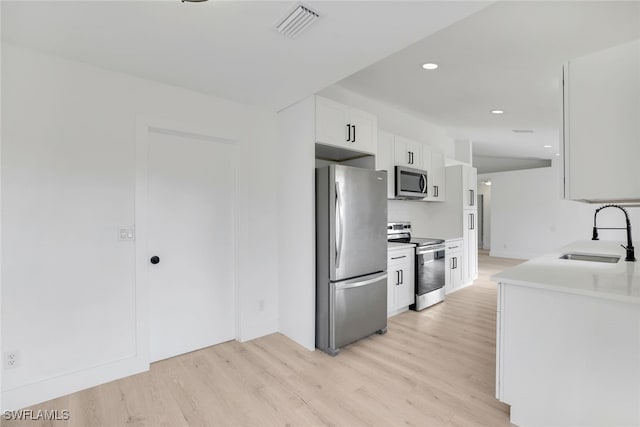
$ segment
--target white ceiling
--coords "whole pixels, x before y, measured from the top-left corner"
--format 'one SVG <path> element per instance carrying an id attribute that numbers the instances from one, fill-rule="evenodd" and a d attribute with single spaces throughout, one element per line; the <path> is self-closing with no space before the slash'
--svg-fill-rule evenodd
<path id="1" fill-rule="evenodd" d="M 447 128 L 452 136 L 473 141 L 474 154 L 489 156 L 551 159 L 559 149 L 559 132 L 561 121 L 561 69 L 563 61 L 640 37 L 640 2 L 596 1 L 500 1 L 412 45 L 349 77 L 339 84 L 347 89 L 412 110 Z M 425 62 L 437 62 L 440 66 L 436 71 L 425 71 L 420 66 Z M 515 134 L 514 129 L 534 130 L 533 134 Z M 503 109 L 504 115 L 490 114 L 491 109 Z"/>
<path id="2" fill-rule="evenodd" d="M 454 138 L 474 141 L 474 154 L 504 158 L 552 158 L 559 149 L 561 65 L 565 60 L 640 37 L 640 1 L 499 1 L 314 1 L 305 3 L 320 12 L 321 18 L 297 40 L 290 40 L 274 31 L 275 24 L 296 4 L 291 1 L 212 1 L 197 4 L 169 1 L 2 1 L 2 40 L 106 68 L 253 105 L 279 109 L 335 83 L 353 91 L 414 112 L 447 129 Z M 426 61 L 439 63 L 440 69 L 428 73 L 419 67 Z M 496 107 L 507 111 L 499 117 L 488 113 Z M 513 129 L 531 129 L 533 134 L 515 134 Z"/>
<path id="3" fill-rule="evenodd" d="M 218 96 L 243 103 L 279 109 L 320 90 L 486 6 L 489 2 L 437 2 L 433 1 L 417 2 L 341 2 L 319 1 L 304 2 L 322 14 L 320 19 L 295 41 L 278 34 L 273 27 L 296 5 L 293 1 L 211 1 L 204 3 L 185 3 L 174 1 L 72 1 L 68 2 L 54 1 L 2 1 L 2 38 L 14 43 L 106 68 Z"/>

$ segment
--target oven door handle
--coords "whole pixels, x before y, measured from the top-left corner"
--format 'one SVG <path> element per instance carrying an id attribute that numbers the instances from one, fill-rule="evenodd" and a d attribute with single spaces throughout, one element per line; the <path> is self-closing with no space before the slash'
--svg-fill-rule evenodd
<path id="1" fill-rule="evenodd" d="M 422 255 L 439 251 L 441 251 L 445 250 L 445 246 L 443 245 L 440 245 L 436 246 L 432 246 L 421 249 L 420 247 L 416 248 L 416 255 Z"/>

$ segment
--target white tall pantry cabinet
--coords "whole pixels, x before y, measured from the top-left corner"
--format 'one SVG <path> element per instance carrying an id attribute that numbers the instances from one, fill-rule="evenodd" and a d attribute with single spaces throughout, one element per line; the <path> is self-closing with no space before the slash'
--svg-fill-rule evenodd
<path id="1" fill-rule="evenodd" d="M 430 227 L 429 234 L 434 237 L 453 238 L 462 237 L 462 265 L 457 268 L 462 268 L 462 278 L 463 286 L 469 284 L 478 277 L 478 249 L 477 224 L 478 220 L 477 209 L 477 173 L 475 168 L 465 165 L 446 166 L 446 200 L 442 203 L 432 204 L 429 209 L 430 217 Z"/>

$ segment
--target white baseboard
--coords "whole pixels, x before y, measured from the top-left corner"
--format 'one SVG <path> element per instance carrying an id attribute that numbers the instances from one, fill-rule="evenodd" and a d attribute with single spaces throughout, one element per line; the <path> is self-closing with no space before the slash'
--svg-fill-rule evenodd
<path id="1" fill-rule="evenodd" d="M 148 360 L 142 360 L 138 355 L 94 367 L 20 386 L 2 392 L 2 410 L 15 410 L 43 402 L 125 377 L 150 370 Z M 70 408 L 46 408 L 62 410 Z"/>
<path id="2" fill-rule="evenodd" d="M 278 332 L 278 318 L 275 316 L 266 320 L 262 320 L 247 322 L 243 322 L 240 327 L 240 330 L 238 334 L 238 342 L 244 342 L 248 341 Z"/>

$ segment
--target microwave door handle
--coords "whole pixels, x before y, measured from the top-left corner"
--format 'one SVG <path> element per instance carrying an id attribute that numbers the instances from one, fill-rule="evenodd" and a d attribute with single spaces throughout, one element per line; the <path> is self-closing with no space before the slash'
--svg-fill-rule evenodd
<path id="1" fill-rule="evenodd" d="M 336 195 L 336 210 L 335 208 L 336 216 L 336 252 L 335 267 L 337 270 L 340 266 L 340 262 L 342 249 L 343 233 L 342 203 L 342 200 L 340 188 L 340 185 L 337 181 L 335 185 Z"/>
<path id="2" fill-rule="evenodd" d="M 420 192 L 422 193 L 426 193 L 427 186 L 427 182 L 426 175 L 422 174 L 420 176 Z"/>

